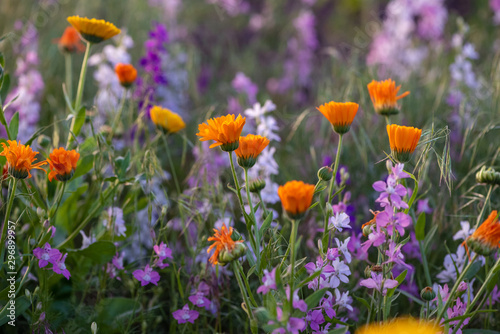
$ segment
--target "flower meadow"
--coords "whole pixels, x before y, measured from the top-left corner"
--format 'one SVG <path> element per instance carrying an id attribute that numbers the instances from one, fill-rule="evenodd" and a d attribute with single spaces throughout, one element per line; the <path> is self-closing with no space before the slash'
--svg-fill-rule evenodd
<path id="1" fill-rule="evenodd" d="M 448 2 L 441 0 L 338 1 L 322 0 L 207 0 L 91 1 L 41 0 L 25 5 L 13 0 L 2 0 L 0 28 L 0 321 L 1 333 L 331 333 L 500 334 L 500 186 L 500 70 L 500 1 Z"/>

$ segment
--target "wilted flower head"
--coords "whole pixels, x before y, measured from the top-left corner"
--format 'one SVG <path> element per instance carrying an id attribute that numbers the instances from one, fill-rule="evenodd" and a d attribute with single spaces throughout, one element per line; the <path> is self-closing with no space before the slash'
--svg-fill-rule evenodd
<path id="1" fill-rule="evenodd" d="M 215 241 L 207 250 L 207 254 L 211 252 L 211 250 L 215 248 L 214 252 L 209 259 L 213 266 L 217 264 L 225 265 L 225 264 L 242 256 L 246 248 L 242 240 L 234 241 L 231 237 L 233 231 L 232 227 L 227 228 L 225 224 L 223 224 L 220 230 L 214 229 L 214 235 L 208 238 L 208 241 Z"/>
<path id="2" fill-rule="evenodd" d="M 335 132 L 339 134 L 343 134 L 348 132 L 358 110 L 359 106 L 357 103 L 349 102 L 341 103 L 332 101 L 322 105 L 317 108 L 327 119 L 333 126 Z"/>
<path id="3" fill-rule="evenodd" d="M 175 133 L 185 128 L 185 123 L 180 115 L 171 111 L 171 110 L 157 106 L 153 106 L 150 111 L 150 115 L 152 120 L 155 125 L 160 126 L 170 133 Z"/>
<path id="4" fill-rule="evenodd" d="M 395 160 L 401 163 L 404 163 L 410 160 L 411 155 L 414 151 L 420 139 L 422 130 L 417 128 L 411 127 L 401 126 L 394 124 L 390 125 L 387 125 L 387 130 L 391 148 L 392 154 Z"/>
<path id="5" fill-rule="evenodd" d="M 234 114 L 230 114 L 225 116 L 221 116 L 217 118 L 208 119 L 207 123 L 203 123 L 198 126 L 199 131 L 196 135 L 200 137 L 200 141 L 214 140 L 216 142 L 209 147 L 211 148 L 221 146 L 222 151 L 233 151 L 237 149 L 239 145 L 239 138 L 246 121 L 246 118 L 239 115 L 236 118 Z"/>
<path id="6" fill-rule="evenodd" d="M 47 160 L 49 164 L 50 172 L 48 177 L 51 182 L 54 178 L 60 181 L 64 182 L 70 180 L 74 173 L 76 169 L 80 154 L 74 150 L 68 151 L 61 147 L 62 148 L 54 149 Z"/>
<path id="7" fill-rule="evenodd" d="M 18 179 L 32 178 L 32 176 L 30 173 L 31 169 L 37 169 L 44 170 L 40 166 L 44 165 L 48 162 L 44 161 L 33 163 L 38 152 L 32 150 L 32 148 L 28 145 L 22 145 L 20 141 L 19 142 L 8 140 L 6 145 L 5 143 L 1 143 L 3 150 L 0 154 L 0 156 L 5 156 L 7 160 L 9 174 Z"/>
<path id="8" fill-rule="evenodd" d="M 467 246 L 471 248 L 475 252 L 481 255 L 489 255 L 500 247 L 500 223 L 498 219 L 498 214 L 496 210 L 493 210 L 488 217 L 477 229 L 466 241 Z"/>
<path id="9" fill-rule="evenodd" d="M 399 108 L 397 104 L 398 100 L 410 94 L 410 92 L 406 92 L 398 96 L 396 96 L 401 86 L 396 86 L 395 82 L 391 78 L 384 81 L 377 81 L 373 80 L 367 87 L 376 112 L 380 114 L 385 116 L 399 113 Z"/>
<path id="10" fill-rule="evenodd" d="M 310 206 L 314 195 L 315 186 L 311 184 L 307 184 L 301 181 L 289 181 L 285 185 L 278 187 L 278 194 L 281 200 L 282 204 L 284 210 L 291 219 L 297 219 L 302 217 Z"/>
<path id="11" fill-rule="evenodd" d="M 119 34 L 122 31 L 113 24 L 104 20 L 90 19 L 77 16 L 72 16 L 67 18 L 68 22 L 79 32 L 83 39 L 91 43 L 99 43 L 112 37 Z"/>
<path id="12" fill-rule="evenodd" d="M 257 160 L 258 155 L 267 147 L 270 141 L 265 137 L 257 135 L 250 134 L 244 137 L 242 135 L 239 139 L 239 147 L 234 151 L 238 158 L 238 163 L 241 167 L 246 168 L 250 168 L 254 166 Z"/>

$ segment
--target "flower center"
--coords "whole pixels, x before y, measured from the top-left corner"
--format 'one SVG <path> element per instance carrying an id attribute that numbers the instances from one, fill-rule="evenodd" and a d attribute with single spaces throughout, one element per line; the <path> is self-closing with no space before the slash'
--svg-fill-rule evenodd
<path id="1" fill-rule="evenodd" d="M 50 258 L 50 257 L 47 253 L 43 253 L 41 257 L 43 260 L 49 260 Z"/>
<path id="2" fill-rule="evenodd" d="M 144 281 L 148 281 L 148 283 L 151 279 L 151 277 L 149 273 L 148 273 L 144 275 L 143 278 Z"/>

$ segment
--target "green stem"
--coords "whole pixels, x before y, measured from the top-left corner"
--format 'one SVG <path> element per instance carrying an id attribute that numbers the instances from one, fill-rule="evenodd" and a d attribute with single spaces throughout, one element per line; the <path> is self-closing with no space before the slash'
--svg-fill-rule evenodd
<path id="1" fill-rule="evenodd" d="M 391 125 L 390 116 L 386 115 L 385 116 L 386 125 Z"/>
<path id="2" fill-rule="evenodd" d="M 488 191 L 487 195 L 484 202 L 483 206 L 479 215 L 476 222 L 475 228 L 476 230 L 479 226 L 482 220 L 485 210 L 490 199 L 493 187 L 493 185 L 490 185 Z"/>
<path id="3" fill-rule="evenodd" d="M 342 147 L 342 143 L 343 135 L 339 133 L 339 138 L 337 151 L 335 160 L 334 164 L 333 173 L 332 179 L 330 180 L 330 184 L 328 192 L 328 203 L 331 204 L 333 194 L 334 190 L 334 186 L 336 183 L 336 177 L 340 160 L 341 151 Z M 328 222 L 329 216 L 328 212 L 325 216 L 324 226 L 323 239 L 324 239 L 328 232 Z"/>
<path id="4" fill-rule="evenodd" d="M 261 206 L 263 210 L 264 216 L 265 217 L 267 218 L 268 214 L 266 207 L 262 199 L 261 193 L 259 190 L 258 195 L 258 197 L 260 201 L 260 206 Z"/>
<path id="5" fill-rule="evenodd" d="M 55 220 L 57 212 L 60 206 L 61 201 L 64 195 L 65 190 L 67 182 L 63 182 L 62 189 L 59 194 L 57 201 L 56 207 L 54 212 L 50 218 L 53 218 L 52 222 L 51 222 L 53 226 L 55 224 Z"/>
<path id="6" fill-rule="evenodd" d="M 232 262 L 233 266 L 233 270 L 235 274 L 240 290 L 242 296 L 245 304 L 246 310 L 246 312 L 251 322 L 253 319 L 253 314 L 251 310 L 251 305 L 250 303 L 244 287 L 240 273 L 237 262 L 239 260 L 235 260 Z"/>
<path id="7" fill-rule="evenodd" d="M 229 152 L 228 152 L 231 168 L 234 181 L 237 193 L 238 199 L 239 199 L 240 207 L 242 211 L 242 213 L 245 213 L 244 206 L 240 190 L 239 182 L 237 177 L 235 169 L 234 164 L 232 157 L 232 151 L 231 151 Z"/>
<path id="8" fill-rule="evenodd" d="M 73 97 L 72 78 L 72 57 L 70 53 L 66 53 L 64 54 L 65 58 L 65 77 L 66 91 L 69 99 L 71 102 Z"/>
<path id="9" fill-rule="evenodd" d="M 422 241 L 419 240 L 419 246 L 421 254 L 422 260 L 422 264 L 424 268 L 424 270 L 426 281 L 428 286 L 432 286 L 432 280 L 430 274 L 427 260 L 425 252 Z"/>
<path id="10" fill-rule="evenodd" d="M 475 255 L 462 272 L 459 276 L 449 294 L 449 296 L 444 306 L 439 312 L 436 318 L 435 322 L 438 326 L 439 324 L 441 319 L 451 303 L 455 295 L 455 293 L 459 285 L 463 280 L 466 274 L 478 256 L 478 254 L 475 254 Z"/>
<path id="11" fill-rule="evenodd" d="M 290 265 L 291 265 L 289 285 L 290 289 L 289 312 L 289 316 L 291 316 L 293 312 L 293 307 L 294 285 L 295 263 L 295 245 L 297 233 L 298 225 L 295 219 L 291 220 L 292 225 L 292 229 L 290 237 Z"/>
<path id="12" fill-rule="evenodd" d="M 5 250 L 5 243 L 4 236 L 6 239 L 9 219 L 10 215 L 13 205 L 18 180 L 17 178 L 13 178 L 9 186 L 9 196 L 6 210 L 2 228 L 0 234 L 1 255 L 0 258 L 0 269 L 3 267 Z"/>
<path id="13" fill-rule="evenodd" d="M 249 296 L 251 301 L 255 308 L 256 307 L 258 306 L 256 301 L 251 291 L 249 283 L 247 278 L 245 274 L 242 266 L 240 262 L 239 261 L 235 261 L 238 265 L 242 278 Z"/>
<path id="14" fill-rule="evenodd" d="M 178 195 L 179 197 L 181 193 L 181 190 L 176 173 L 175 167 L 171 156 L 169 147 L 167 139 L 167 135 L 163 135 L 162 138 L 163 138 L 166 150 L 167 158 L 169 162 L 170 167 L 175 184 Z"/>
<path id="15" fill-rule="evenodd" d="M 124 89 L 122 97 L 120 103 L 119 108 L 116 114 L 112 124 L 111 130 L 108 136 L 108 142 L 112 142 L 111 141 L 116 131 L 119 121 L 121 118 L 123 112 L 124 106 L 126 100 L 128 89 Z"/>
<path id="16" fill-rule="evenodd" d="M 478 302 L 481 296 L 486 289 L 489 282 L 496 274 L 497 269 L 500 265 L 500 256 L 494 265 L 489 272 L 483 284 L 473 300 L 467 306 L 466 310 L 464 314 L 469 314 L 472 309 L 474 305 Z M 461 326 L 465 319 L 462 319 L 458 325 L 454 329 L 453 333 L 456 333 Z M 472 315 L 469 319 L 470 320 L 472 319 Z"/>
<path id="17" fill-rule="evenodd" d="M 257 263 L 257 272 L 260 272 L 260 244 L 261 242 L 259 233 L 259 229 L 256 223 L 255 212 L 252 202 L 249 189 L 248 168 L 244 168 L 245 182 L 245 186 L 248 202 L 250 207 L 251 215 L 251 219 L 252 217 L 254 224 L 255 222 L 254 227 L 256 246 L 255 253 L 256 251 Z"/>
<path id="18" fill-rule="evenodd" d="M 73 140 L 73 136 L 72 135 L 76 121 L 76 117 L 81 106 L 82 99 L 83 95 L 85 81 L 87 70 L 87 65 L 91 47 L 93 43 L 87 42 L 87 44 L 81 70 L 80 75 L 75 103 L 73 110 L 74 112 L 74 116 L 71 123 L 70 132 L 68 135 L 67 148 Z"/>

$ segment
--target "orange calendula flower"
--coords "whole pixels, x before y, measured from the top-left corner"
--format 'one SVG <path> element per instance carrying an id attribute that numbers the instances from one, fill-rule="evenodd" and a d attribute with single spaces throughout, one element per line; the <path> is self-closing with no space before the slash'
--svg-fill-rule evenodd
<path id="1" fill-rule="evenodd" d="M 113 24 L 104 20 L 92 19 L 84 18 L 77 16 L 72 16 L 67 18 L 67 20 L 79 33 L 82 37 L 84 39 L 90 43 L 99 43 L 103 41 L 113 37 L 122 31 Z"/>
<path id="2" fill-rule="evenodd" d="M 281 200 L 283 208 L 287 214 L 291 219 L 298 219 L 303 216 L 310 206 L 312 201 L 315 189 L 315 186 L 311 184 L 307 184 L 301 181 L 290 181 L 281 186 L 278 189 L 278 194 Z"/>
<path id="3" fill-rule="evenodd" d="M 61 51 L 69 53 L 82 52 L 85 50 L 85 47 L 81 40 L 80 36 L 78 32 L 75 28 L 71 26 L 66 28 L 63 34 L 60 39 L 56 39 L 55 41 L 58 45 Z"/>
<path id="4" fill-rule="evenodd" d="M 397 102 L 400 99 L 410 94 L 410 92 L 408 91 L 397 96 L 399 89 L 400 91 L 401 86 L 396 86 L 395 81 L 388 79 L 384 81 L 373 81 L 367 85 L 368 90 L 376 112 L 379 114 L 387 116 L 399 113 L 399 108 Z"/>
<path id="5" fill-rule="evenodd" d="M 8 170 L 9 174 L 18 179 L 32 178 L 31 172 L 30 174 L 31 169 L 37 169 L 44 170 L 43 168 L 39 167 L 48 163 L 44 161 L 33 163 L 38 152 L 32 150 L 32 148 L 28 145 L 24 145 L 19 142 L 8 140 L 6 145 L 5 143 L 1 143 L 3 147 L 3 152 L 0 153 L 0 156 L 4 156 L 7 158 Z"/>
<path id="6" fill-rule="evenodd" d="M 163 108 L 159 106 L 153 106 L 150 110 L 150 115 L 153 122 L 155 124 L 162 127 L 166 130 L 171 133 L 175 133 L 185 128 L 186 125 L 182 118 L 179 114 L 173 112 L 167 108 Z"/>
<path id="7" fill-rule="evenodd" d="M 467 246 L 471 248 L 475 253 L 486 256 L 492 253 L 500 247 L 500 223 L 498 218 L 498 214 L 496 210 L 493 210 L 489 216 L 466 241 Z"/>
<path id="8" fill-rule="evenodd" d="M 239 145 L 239 138 L 246 121 L 246 118 L 239 115 L 236 117 L 232 114 L 210 119 L 206 123 L 198 124 L 199 131 L 196 135 L 200 137 L 200 141 L 214 140 L 216 142 L 209 147 L 211 148 L 220 146 L 223 151 L 231 152 L 237 149 Z"/>
<path id="9" fill-rule="evenodd" d="M 387 321 L 383 323 L 374 323 L 364 326 L 357 331 L 356 334 L 384 334 L 388 333 L 395 334 L 435 334 L 442 333 L 442 329 L 434 324 L 433 322 L 429 322 L 424 320 L 419 320 L 411 318 L 401 318 L 390 321 Z"/>
<path id="10" fill-rule="evenodd" d="M 48 176 L 50 182 L 55 178 L 59 181 L 64 182 L 70 180 L 74 173 L 80 156 L 81 155 L 74 150 L 68 151 L 61 147 L 62 148 L 54 149 L 47 160 L 49 164 L 50 172 Z"/>
<path id="11" fill-rule="evenodd" d="M 411 127 L 401 126 L 393 124 L 391 125 L 387 125 L 387 130 L 391 148 L 392 154 L 395 160 L 401 163 L 408 162 L 418 143 L 421 136 L 422 130 L 417 128 Z"/>
<path id="12" fill-rule="evenodd" d="M 362 234 L 366 237 L 367 236 L 371 233 L 371 228 L 374 224 L 375 226 L 377 215 L 381 212 L 379 211 L 375 211 L 371 210 L 369 211 L 373 214 L 373 218 L 369 221 L 365 223 L 361 226 L 362 230 Z"/>
<path id="13" fill-rule="evenodd" d="M 344 134 L 348 132 L 358 110 L 359 106 L 357 103 L 349 102 L 341 103 L 332 101 L 322 105 L 316 108 L 328 119 L 328 121 L 332 124 L 334 131 L 340 134 Z"/>
<path id="14" fill-rule="evenodd" d="M 118 63 L 115 67 L 115 72 L 122 86 L 126 87 L 130 87 L 135 81 L 137 77 L 137 71 L 134 67 L 133 65 L 129 64 Z"/>
<path id="15" fill-rule="evenodd" d="M 212 264 L 214 266 L 218 264 L 224 265 L 244 255 L 246 250 L 246 246 L 244 245 L 242 240 L 235 241 L 231 238 L 233 231 L 232 227 L 227 228 L 225 224 L 223 224 L 220 230 L 214 228 L 213 231 L 215 232 L 213 236 L 208 238 L 208 241 L 213 241 L 214 243 L 208 248 L 207 253 L 210 253 L 215 248 L 214 252 L 209 260 Z"/>
<path id="16" fill-rule="evenodd" d="M 265 137 L 258 135 L 249 134 L 245 137 L 241 136 L 239 139 L 239 147 L 234 151 L 238 158 L 238 163 L 241 167 L 246 168 L 250 168 L 254 166 L 257 160 L 258 155 L 267 147 L 270 141 Z"/>

